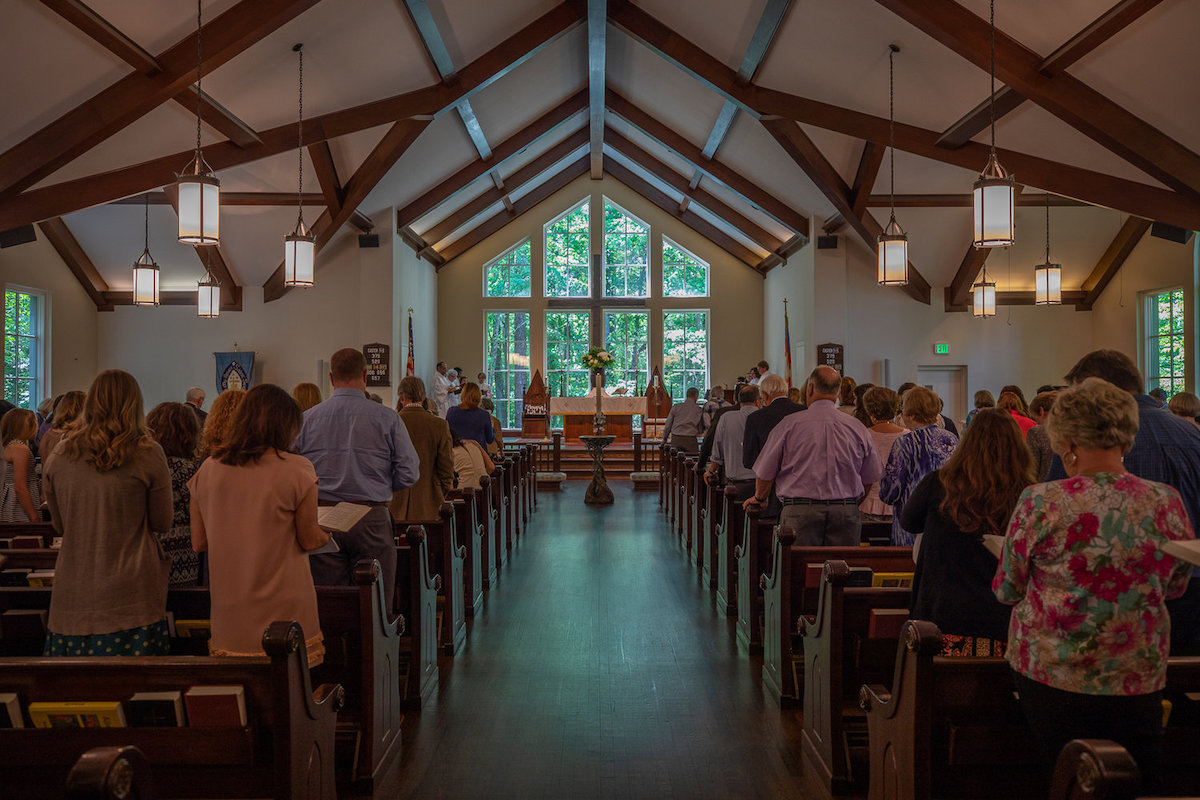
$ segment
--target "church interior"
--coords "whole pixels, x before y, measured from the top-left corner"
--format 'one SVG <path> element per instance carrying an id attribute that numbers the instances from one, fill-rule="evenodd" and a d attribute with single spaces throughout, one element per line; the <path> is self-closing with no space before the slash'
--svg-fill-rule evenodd
<path id="1" fill-rule="evenodd" d="M 582 505 L 591 456 L 548 454 L 559 416 L 531 436 L 523 411 L 536 380 L 551 398 L 585 396 L 596 377 L 580 360 L 593 347 L 612 353 L 607 388 L 635 398 L 660 385 L 675 404 L 691 389 L 734 388 L 760 360 L 797 387 L 821 364 L 877 387 L 913 382 L 937 392 L 947 418 L 962 427 L 978 390 L 1059 385 L 1084 353 L 1108 348 L 1128 355 L 1153 389 L 1197 392 L 1200 266 L 1200 65 L 1193 51 L 1200 6 L 1192 0 L 204 0 L 0 0 L 0 304 L 5 322 L 4 399 L 28 409 L 119 368 L 136 378 L 147 410 L 198 386 L 212 400 L 224 386 L 213 354 L 250 354 L 239 382 L 333 389 L 330 356 L 342 348 L 374 348 L 384 380 L 367 384 L 387 408 L 399 408 L 406 373 L 434 385 L 440 362 L 486 380 L 512 456 L 492 494 L 478 494 L 477 609 L 453 611 L 439 598 L 431 683 L 406 694 L 380 776 L 337 784 L 339 797 L 936 797 L 918 775 L 911 795 L 867 785 L 867 728 L 858 717 L 842 756 L 814 733 L 797 630 L 768 636 L 794 602 L 814 614 L 823 561 L 794 565 L 802 588 L 773 607 L 766 586 L 782 550 L 738 550 L 746 520 L 640 421 L 638 444 L 613 453 L 614 477 L 615 506 L 598 510 Z M 943 796 L 980 797 L 1007 773 L 964 738 L 952 779 L 936 783 Z M 330 797 L 262 783 L 241 763 L 199 796 Z M 917 660 L 924 628 L 891 636 L 886 669 L 863 662 L 859 683 L 891 685 L 899 635 Z M 1005 186 L 1010 204 L 980 211 L 975 196 L 986 181 Z M 0 730 L 0 750 L 29 754 L 37 747 Z M 881 236 L 905 246 L 884 265 Z M 1177 719 L 1200 728 L 1200 710 L 1180 707 Z M 858 684 L 831 701 L 858 708 Z M 231 668 L 221 682 L 259 685 Z M 538 472 L 569 478 L 539 487 Z M 59 796 L 30 786 L 21 797 Z M 67 672 L 44 681 L 87 680 Z"/>

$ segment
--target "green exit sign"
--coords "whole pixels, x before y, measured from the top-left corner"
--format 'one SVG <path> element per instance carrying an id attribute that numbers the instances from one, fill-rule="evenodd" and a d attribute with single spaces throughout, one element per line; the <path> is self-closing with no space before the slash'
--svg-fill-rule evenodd
<path id="1" fill-rule="evenodd" d="M 950 355 L 950 345 L 947 343 L 934 343 L 934 355 Z"/>

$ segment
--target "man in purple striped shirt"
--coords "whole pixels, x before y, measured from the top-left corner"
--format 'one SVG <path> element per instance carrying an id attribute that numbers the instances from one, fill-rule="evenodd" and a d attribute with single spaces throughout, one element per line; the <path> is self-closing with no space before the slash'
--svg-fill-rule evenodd
<path id="1" fill-rule="evenodd" d="M 851 416 L 838 411 L 836 405 L 841 378 L 836 370 L 822 365 L 813 371 L 805 386 L 806 412 L 786 416 L 771 432 L 754 465 L 756 480 L 755 496 L 746 501 L 747 508 L 761 506 L 767 499 L 773 484 L 783 505 L 779 523 L 795 529 L 797 546 L 853 546 L 859 544 L 861 535 L 861 518 L 858 506 L 866 486 L 881 479 L 882 468 L 866 428 Z"/>

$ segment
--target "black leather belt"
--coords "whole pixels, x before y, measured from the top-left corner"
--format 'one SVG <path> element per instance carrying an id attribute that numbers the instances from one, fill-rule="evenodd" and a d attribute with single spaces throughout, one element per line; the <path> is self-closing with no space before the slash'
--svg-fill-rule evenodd
<path id="1" fill-rule="evenodd" d="M 828 500 L 808 498 L 780 498 L 782 505 L 858 505 L 860 499 L 856 498 L 833 499 Z"/>

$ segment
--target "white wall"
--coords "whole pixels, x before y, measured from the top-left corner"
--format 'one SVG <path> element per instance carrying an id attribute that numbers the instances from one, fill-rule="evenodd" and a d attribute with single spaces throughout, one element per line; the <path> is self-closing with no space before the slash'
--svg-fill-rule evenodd
<path id="1" fill-rule="evenodd" d="M 784 299 L 788 300 L 787 315 L 790 328 L 793 368 L 793 384 L 799 385 L 815 364 L 814 317 L 814 260 L 821 259 L 826 251 L 816 251 L 815 243 L 811 242 L 789 257 L 787 263 L 776 267 L 767 274 L 763 290 L 763 317 L 765 358 L 771 366 L 771 371 L 782 376 L 786 374 L 784 319 Z M 810 228 L 816 231 L 816 219 Z"/>
<path id="2" fill-rule="evenodd" d="M 256 351 L 255 381 L 275 383 L 289 390 L 298 382 L 312 381 L 327 391 L 326 364 L 331 353 L 343 347 L 359 347 L 370 342 L 391 342 L 396 355 L 391 307 L 393 266 L 391 248 L 359 249 L 355 236 L 345 231 L 319 254 L 315 287 L 305 290 L 295 289 L 273 303 L 263 304 L 261 287 L 250 286 L 243 289 L 243 312 L 224 312 L 215 320 L 198 319 L 192 306 L 145 308 L 121 307 L 112 313 L 99 315 L 97 369 L 120 368 L 132 372 L 141 385 L 147 408 L 165 400 L 182 401 L 187 388 L 196 384 L 215 397 L 215 365 L 213 352 L 237 349 Z M 397 376 L 393 365 L 393 389 L 374 389 L 391 405 Z"/>
<path id="3" fill-rule="evenodd" d="M 390 247 L 393 273 L 392 309 L 393 343 L 392 347 L 394 384 L 404 376 L 408 350 L 408 309 L 413 308 L 413 338 L 416 375 L 422 378 L 429 392 L 436 369 L 438 320 L 437 275 L 433 265 L 418 258 L 415 252 L 401 240 L 392 221 L 393 210 L 389 209 L 385 220 L 376 219 L 376 230 L 393 231 L 391 236 L 381 235 L 381 245 Z"/>
<path id="4" fill-rule="evenodd" d="M 900 288 L 877 286 L 873 254 L 842 236 L 837 250 L 818 251 L 815 260 L 814 341 L 808 342 L 809 358 L 815 357 L 815 345 L 827 342 L 844 344 L 846 374 L 861 382 L 881 383 L 882 359 L 889 359 L 891 388 L 916 378 L 918 366 L 961 365 L 967 366 L 968 396 L 978 389 L 990 389 L 995 395 L 1003 384 L 1020 384 L 1029 398 L 1040 384 L 1057 383 L 1078 358 L 1093 347 L 1092 312 L 1077 312 L 1071 307 L 1001 307 L 996 317 L 976 320 L 969 312 L 945 313 L 941 287 L 933 287 L 933 304 L 926 306 L 905 295 Z M 933 343 L 946 341 L 951 347 L 949 356 L 934 356 Z"/>
<path id="5" fill-rule="evenodd" d="M 45 293 L 48 301 L 48 340 L 50 365 L 47 385 L 42 389 L 42 397 L 51 396 L 73 390 L 87 390 L 97 370 L 97 312 L 93 302 L 40 231 L 36 242 L 0 249 L 0 287 L 35 289 Z M 0 320 L 3 312 L 3 295 L 0 291 Z M 4 368 L 0 359 L 0 374 Z"/>

